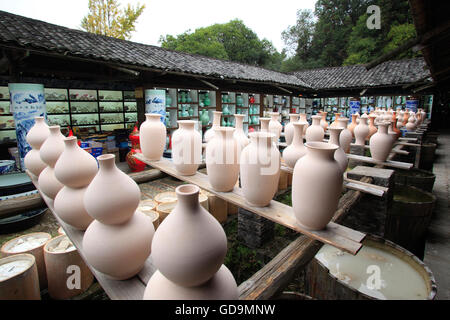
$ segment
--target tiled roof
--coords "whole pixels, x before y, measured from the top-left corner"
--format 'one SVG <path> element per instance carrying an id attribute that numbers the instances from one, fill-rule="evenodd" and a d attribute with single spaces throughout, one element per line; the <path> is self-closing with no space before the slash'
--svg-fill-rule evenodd
<path id="1" fill-rule="evenodd" d="M 159 47 L 132 42 L 72 29 L 29 18 L 0 11 L 0 43 L 12 44 L 27 48 L 31 47 L 40 50 L 60 53 L 66 55 L 119 63 L 198 75 L 202 75 L 230 79 L 247 80 L 292 85 L 302 87 L 310 87 L 300 79 L 291 74 L 287 74 L 249 65 L 163 49 Z"/>
<path id="2" fill-rule="evenodd" d="M 426 65 L 423 58 L 412 58 L 414 59 L 397 60 L 387 61 L 369 70 L 365 69 L 364 65 L 355 65 L 339 67 L 332 67 L 297 71 L 292 73 L 316 90 L 350 88 L 361 88 L 383 86 L 395 85 L 411 83 L 430 75 L 429 70 L 425 69 Z"/>

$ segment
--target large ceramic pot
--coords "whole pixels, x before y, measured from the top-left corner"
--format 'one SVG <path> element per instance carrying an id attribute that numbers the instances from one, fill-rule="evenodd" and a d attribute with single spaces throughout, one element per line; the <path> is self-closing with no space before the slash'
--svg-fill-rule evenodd
<path id="1" fill-rule="evenodd" d="M 334 155 L 334 159 L 338 162 L 342 172 L 343 173 L 346 171 L 348 163 L 348 158 L 346 154 L 340 145 L 340 135 L 344 128 L 340 127 L 331 127 L 329 128 L 330 134 L 329 144 L 333 144 L 338 146 L 339 148 L 335 151 Z"/>
<path id="2" fill-rule="evenodd" d="M 222 112 L 214 111 L 213 112 L 213 120 L 212 127 L 205 132 L 204 137 L 205 142 L 207 143 L 213 138 L 215 133 L 215 129 L 220 127 L 220 123 Z"/>
<path id="3" fill-rule="evenodd" d="M 146 113 L 146 121 L 141 124 L 140 129 L 140 136 L 141 150 L 144 156 L 149 160 L 160 160 L 163 154 L 166 143 L 166 129 L 165 125 L 161 121 L 161 114 L 154 114 Z"/>
<path id="4" fill-rule="evenodd" d="M 253 206 L 262 207 L 267 206 L 274 196 L 278 189 L 278 182 L 280 174 L 280 153 L 272 141 L 274 134 L 266 132 L 254 132 L 249 134 L 251 141 L 249 145 L 243 149 L 240 159 L 240 178 L 244 197 L 248 203 Z"/>
<path id="5" fill-rule="evenodd" d="M 321 114 L 320 126 L 322 127 L 325 132 L 327 129 L 329 124 L 328 123 L 326 119 L 327 113 L 327 112 L 322 111 L 320 114 Z"/>
<path id="6" fill-rule="evenodd" d="M 37 180 L 41 172 L 45 169 L 47 165 L 43 162 L 40 156 L 40 148 L 50 134 L 49 128 L 45 121 L 44 117 L 35 117 L 35 125 L 31 128 L 27 134 L 26 139 L 28 143 L 33 148 L 25 155 L 24 160 L 25 167 L 35 176 L 32 177 Z"/>
<path id="7" fill-rule="evenodd" d="M 106 154 L 98 157 L 99 167 L 99 171 L 89 185 L 84 195 L 84 205 L 90 216 L 104 224 L 122 224 L 129 220 L 133 215 L 139 204 L 141 194 L 138 185 L 126 174 L 118 168 L 115 163 L 115 156 L 111 154 Z"/>
<path id="8" fill-rule="evenodd" d="M 363 115 L 360 119 L 360 123 L 354 128 L 355 144 L 358 145 L 365 145 L 365 141 L 369 133 L 369 128 L 367 123 L 367 119 L 368 119 L 367 115 Z"/>
<path id="9" fill-rule="evenodd" d="M 348 126 L 347 129 L 351 132 L 353 137 L 355 137 L 354 134 L 354 129 L 357 125 L 357 120 L 358 114 L 354 113 L 356 114 L 352 114 L 352 118 L 351 122 Z"/>
<path id="10" fill-rule="evenodd" d="M 271 119 L 269 122 L 269 128 L 268 126 L 269 131 L 275 135 L 275 142 L 278 142 L 282 131 L 282 126 L 280 122 L 278 121 L 279 115 L 280 114 L 276 112 L 272 112 L 270 113 Z"/>
<path id="11" fill-rule="evenodd" d="M 337 209 L 340 195 L 342 190 L 343 176 L 338 163 L 334 158 L 334 154 L 338 147 L 337 145 L 321 142 L 307 142 L 305 145 L 308 150 L 307 154 L 296 163 L 293 174 L 292 187 L 292 204 L 294 213 L 298 223 L 310 230 L 321 230 L 328 224 Z"/>
<path id="12" fill-rule="evenodd" d="M 298 121 L 299 117 L 299 115 L 297 114 L 289 114 L 289 122 L 285 127 L 284 131 L 285 133 L 285 138 L 287 145 L 290 145 L 292 142 L 294 135 L 294 128 L 293 124 Z"/>
<path id="13" fill-rule="evenodd" d="M 233 134 L 235 129 L 231 128 L 220 127 L 215 129 L 215 138 L 210 141 L 206 148 L 206 157 L 205 157 L 208 179 L 213 189 L 217 191 L 228 192 L 233 189 L 238 179 L 239 173 L 239 162 L 240 152 L 238 144 Z"/>
<path id="14" fill-rule="evenodd" d="M 350 146 L 353 138 L 352 135 L 351 131 L 347 128 L 348 126 L 348 118 L 339 118 L 338 121 L 338 127 L 340 127 L 344 128 L 341 133 L 339 139 L 340 145 L 343 150 L 347 153 L 351 152 L 350 151 Z"/>
<path id="15" fill-rule="evenodd" d="M 234 115 L 235 119 L 235 126 L 234 137 L 238 143 L 240 150 L 241 150 L 247 146 L 250 142 L 250 141 L 245 133 L 243 129 L 243 121 L 245 117 L 245 115 L 241 114 L 236 114 Z"/>
<path id="16" fill-rule="evenodd" d="M 172 157 L 175 168 L 180 175 L 194 175 L 202 161 L 202 140 L 201 135 L 195 128 L 195 121 L 189 120 L 178 120 L 179 128 L 172 135 Z"/>
<path id="17" fill-rule="evenodd" d="M 371 136 L 377 132 L 377 127 L 375 125 L 375 120 L 377 116 L 374 114 L 370 115 L 369 116 L 369 133 L 367 137 L 367 139 L 370 139 Z"/>
<path id="18" fill-rule="evenodd" d="M 383 122 L 378 125 L 378 132 L 371 137 L 369 142 L 369 146 L 372 158 L 379 161 L 386 161 L 387 158 L 391 150 L 393 141 L 391 137 L 388 134 L 388 129 L 389 123 Z"/>
<path id="19" fill-rule="evenodd" d="M 306 154 L 306 148 L 303 143 L 303 133 L 304 123 L 298 122 L 293 124 L 294 130 L 294 135 L 292 144 L 291 144 L 283 150 L 283 158 L 285 162 L 288 167 L 293 168 L 298 160 Z"/>
<path id="20" fill-rule="evenodd" d="M 197 186 L 188 184 L 177 187 L 175 191 L 177 195 L 177 205 L 159 226 L 152 242 L 152 258 L 154 264 L 162 275 L 172 282 L 180 286 L 187 287 L 199 286 L 211 279 L 221 267 L 227 251 L 227 239 L 224 231 L 219 222 L 205 209 L 199 203 L 198 199 L 200 190 Z"/>
<path id="21" fill-rule="evenodd" d="M 299 122 L 301 122 L 305 124 L 303 130 L 303 136 L 306 136 L 306 131 L 309 126 L 309 124 L 307 120 L 307 116 L 306 113 L 301 113 L 300 116 Z"/>
<path id="22" fill-rule="evenodd" d="M 320 126 L 321 117 L 320 115 L 316 115 L 311 117 L 312 119 L 312 125 L 307 128 L 305 137 L 307 142 L 311 142 L 315 141 L 322 142 L 322 141 L 324 137 L 324 129 Z"/>

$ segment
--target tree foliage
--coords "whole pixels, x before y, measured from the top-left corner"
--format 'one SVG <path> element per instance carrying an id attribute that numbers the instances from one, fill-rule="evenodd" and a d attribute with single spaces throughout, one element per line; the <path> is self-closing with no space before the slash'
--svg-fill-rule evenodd
<path id="1" fill-rule="evenodd" d="M 89 13 L 82 19 L 81 28 L 89 32 L 113 37 L 121 39 L 130 39 L 132 31 L 135 31 L 135 25 L 137 20 L 145 8 L 145 4 L 140 6 L 139 2 L 135 7 L 128 4 L 126 8 L 120 9 L 117 0 L 89 0 L 88 9 L 89 7 Z"/>

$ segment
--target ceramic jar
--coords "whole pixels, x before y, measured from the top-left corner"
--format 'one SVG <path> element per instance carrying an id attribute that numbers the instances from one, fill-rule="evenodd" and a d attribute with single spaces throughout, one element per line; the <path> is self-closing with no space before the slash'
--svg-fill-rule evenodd
<path id="1" fill-rule="evenodd" d="M 163 154 L 166 142 L 166 128 L 164 124 L 160 121 L 162 115 L 156 114 L 146 113 L 146 121 L 141 124 L 140 129 L 140 137 L 141 149 L 143 156 L 149 160 L 160 160 Z"/>
<path id="2" fill-rule="evenodd" d="M 215 128 L 215 138 L 210 141 L 206 148 L 206 164 L 208 179 L 213 189 L 222 192 L 228 192 L 233 189 L 238 179 L 239 171 L 239 162 L 240 152 L 238 143 L 234 137 L 234 128 L 218 127 L 220 128 Z"/>
<path id="3" fill-rule="evenodd" d="M 313 230 L 321 230 L 329 223 L 337 209 L 340 195 L 342 190 L 343 176 L 338 163 L 334 158 L 334 154 L 338 147 L 337 145 L 321 142 L 306 142 L 307 154 L 298 161 L 294 167 L 292 185 L 292 207 L 298 223 L 308 229 Z"/>
<path id="4" fill-rule="evenodd" d="M 307 128 L 305 137 L 307 142 L 317 141 L 321 143 L 324 137 L 324 129 L 321 127 L 320 122 L 322 117 L 320 115 L 316 115 L 311 117 L 312 119 L 312 125 Z"/>
<path id="5" fill-rule="evenodd" d="M 391 150 L 393 142 L 391 138 L 388 133 L 388 129 L 389 123 L 387 122 L 383 122 L 378 125 L 378 132 L 371 137 L 369 142 L 369 146 L 372 158 L 379 161 L 385 162 Z"/>
<path id="6" fill-rule="evenodd" d="M 374 115 L 369 115 L 369 133 L 367 137 L 367 139 L 370 139 L 371 136 L 377 132 L 377 126 L 376 128 L 375 123 L 376 115 L 372 114 Z"/>
<path id="7" fill-rule="evenodd" d="M 41 172 L 45 169 L 47 165 L 43 162 L 40 156 L 40 148 L 50 134 L 49 130 L 44 117 L 35 117 L 35 122 L 34 126 L 30 129 L 26 136 L 26 140 L 32 148 L 24 157 L 24 162 L 25 166 L 32 175 L 33 173 L 33 179 L 37 180 Z"/>
<path id="8" fill-rule="evenodd" d="M 243 123 L 245 116 L 244 114 L 236 114 L 234 115 L 235 119 L 235 130 L 233 134 L 241 150 L 247 146 L 250 142 L 250 141 L 244 131 L 243 127 Z"/>
<path id="9" fill-rule="evenodd" d="M 321 114 L 320 126 L 322 127 L 324 131 L 326 131 L 328 127 L 329 123 L 328 125 L 327 119 L 326 121 L 327 112 L 322 111 Z"/>
<path id="10" fill-rule="evenodd" d="M 357 120 L 358 114 L 354 113 L 356 114 L 352 114 L 352 118 L 351 122 L 348 126 L 347 129 L 351 132 L 353 137 L 355 137 L 354 134 L 354 129 L 357 125 Z"/>
<path id="11" fill-rule="evenodd" d="M 273 133 L 275 135 L 274 139 L 276 143 L 278 142 L 282 131 L 282 126 L 280 122 L 278 121 L 279 115 L 280 114 L 276 112 L 272 112 L 270 113 L 271 119 L 269 122 L 269 127 L 268 125 L 269 132 Z"/>
<path id="12" fill-rule="evenodd" d="M 274 134 L 266 132 L 254 132 L 249 134 L 251 141 L 249 145 L 243 149 L 240 159 L 240 179 L 243 193 L 246 200 L 251 206 L 263 207 L 268 205 L 274 196 L 278 189 L 278 182 L 280 174 L 280 153 L 272 141 Z"/>
<path id="13" fill-rule="evenodd" d="M 299 122 L 301 122 L 305 124 L 303 130 L 303 135 L 305 138 L 306 134 L 306 131 L 309 126 L 309 124 L 307 120 L 307 115 L 305 113 L 301 113 L 300 116 L 300 118 Z"/>
<path id="14" fill-rule="evenodd" d="M 365 141 L 369 133 L 369 127 L 367 123 L 367 119 L 368 119 L 367 115 L 363 115 L 360 119 L 360 123 L 354 128 L 355 144 L 358 145 L 365 145 Z"/>
<path id="15" fill-rule="evenodd" d="M 205 142 L 207 143 L 213 138 L 215 133 L 215 129 L 220 127 L 220 123 L 222 112 L 214 111 L 213 112 L 213 120 L 212 127 L 205 132 L 204 137 Z"/>
<path id="16" fill-rule="evenodd" d="M 339 139 L 340 147 L 344 150 L 345 154 L 350 152 L 350 147 L 352 140 L 352 135 L 351 131 L 347 128 L 348 124 L 348 118 L 342 118 L 342 117 L 338 119 L 338 127 L 340 127 L 344 128 L 341 133 Z"/>
<path id="17" fill-rule="evenodd" d="M 182 175 L 194 175 L 202 161 L 202 140 L 201 135 L 195 128 L 195 121 L 189 120 L 178 120 L 179 128 L 172 135 L 172 158 L 176 171 Z"/>
<path id="18" fill-rule="evenodd" d="M 292 144 L 291 144 L 283 150 L 283 158 L 285 162 L 288 167 L 293 168 L 298 160 L 306 154 L 306 148 L 303 143 L 303 132 L 304 124 L 299 122 L 293 124 L 294 130 L 294 135 Z"/>
<path id="19" fill-rule="evenodd" d="M 341 169 L 342 174 L 346 171 L 348 163 L 348 158 L 346 154 L 340 145 L 340 135 L 344 128 L 340 127 L 331 127 L 329 128 L 330 134 L 329 144 L 333 144 L 338 146 L 339 148 L 335 151 L 334 156 L 334 158 L 338 163 Z"/>
<path id="20" fill-rule="evenodd" d="M 289 114 L 289 123 L 285 126 L 284 130 L 285 134 L 285 138 L 287 145 L 290 145 L 292 142 L 294 135 L 294 128 L 293 124 L 298 121 L 299 117 L 299 115 L 297 114 Z"/>
<path id="21" fill-rule="evenodd" d="M 54 200 L 57 194 L 64 185 L 56 179 L 54 172 L 54 167 L 58 159 L 64 150 L 64 137 L 60 131 L 60 126 L 50 126 L 49 129 L 50 135 L 42 145 L 39 152 L 42 161 L 48 165 L 40 174 L 38 179 L 38 183 L 40 191 L 44 193 L 48 197 L 53 200 Z"/>

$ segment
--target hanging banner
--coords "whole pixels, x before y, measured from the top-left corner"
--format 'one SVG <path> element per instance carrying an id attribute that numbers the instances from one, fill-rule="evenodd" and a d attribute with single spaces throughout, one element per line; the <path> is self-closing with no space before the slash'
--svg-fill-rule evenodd
<path id="1" fill-rule="evenodd" d="M 412 98 L 408 98 L 406 101 L 406 109 L 407 107 L 410 111 L 417 112 L 418 107 L 419 103 L 419 100 Z"/>
<path id="2" fill-rule="evenodd" d="M 165 120 L 166 114 L 166 94 L 165 90 L 148 89 L 150 90 L 145 90 L 145 112 L 148 113 L 157 113 L 161 115 L 161 120 L 164 124 Z"/>
<path id="3" fill-rule="evenodd" d="M 29 130 L 34 126 L 35 122 L 34 117 L 43 117 L 47 120 L 46 104 L 44 92 L 44 84 L 16 83 L 11 83 L 8 85 L 10 94 L 10 111 L 13 115 L 16 129 L 17 143 L 20 159 L 20 163 L 22 170 L 25 170 L 24 159 L 25 156 L 32 147 L 26 142 L 26 136 Z"/>

